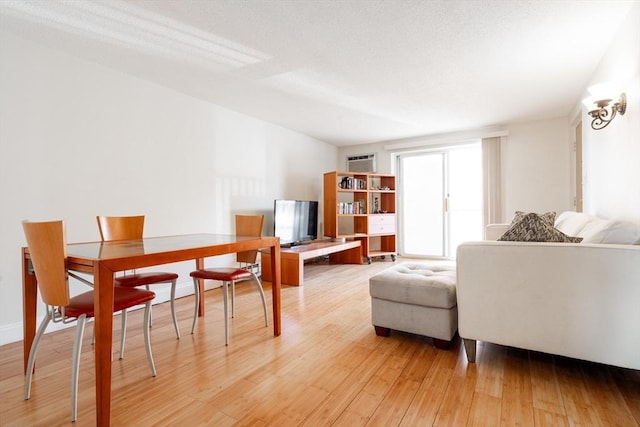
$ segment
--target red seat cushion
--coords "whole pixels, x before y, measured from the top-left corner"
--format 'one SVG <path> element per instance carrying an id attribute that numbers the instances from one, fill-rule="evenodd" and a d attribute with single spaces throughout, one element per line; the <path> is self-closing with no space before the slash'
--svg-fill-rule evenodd
<path id="1" fill-rule="evenodd" d="M 190 273 L 190 276 L 199 279 L 213 280 L 224 281 L 236 281 L 242 279 L 250 278 L 251 274 L 248 270 L 240 268 L 219 268 L 203 269 L 194 271 Z"/>
<path id="2" fill-rule="evenodd" d="M 138 305 L 143 304 L 155 298 L 155 293 L 143 289 L 119 287 L 114 287 L 114 307 L 113 312 L 115 312 Z M 69 304 L 65 308 L 65 312 L 68 317 L 78 317 L 83 314 L 90 318 L 94 316 L 94 291 L 89 291 L 71 298 Z"/>
<path id="3" fill-rule="evenodd" d="M 135 287 L 145 285 L 151 285 L 153 284 L 170 282 L 178 279 L 178 274 L 165 272 L 150 272 L 148 273 L 143 273 L 124 276 L 115 278 L 114 282 L 116 286 L 131 287 Z"/>

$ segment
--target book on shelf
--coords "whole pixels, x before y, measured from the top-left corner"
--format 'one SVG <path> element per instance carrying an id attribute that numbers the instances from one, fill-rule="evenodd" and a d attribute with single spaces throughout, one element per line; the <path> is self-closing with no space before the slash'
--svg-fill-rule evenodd
<path id="1" fill-rule="evenodd" d="M 365 204 L 364 200 L 358 200 L 353 202 L 338 202 L 338 214 L 355 214 L 353 215 L 361 214 L 366 214 Z"/>
<path id="2" fill-rule="evenodd" d="M 344 189 L 365 190 L 367 187 L 366 180 L 349 176 L 345 176 L 338 184 L 339 188 Z"/>

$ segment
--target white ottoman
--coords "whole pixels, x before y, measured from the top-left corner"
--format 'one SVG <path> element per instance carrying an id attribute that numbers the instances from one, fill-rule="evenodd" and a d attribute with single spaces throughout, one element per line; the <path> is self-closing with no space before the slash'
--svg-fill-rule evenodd
<path id="1" fill-rule="evenodd" d="M 432 337 L 437 348 L 447 348 L 457 330 L 456 268 L 454 263 L 444 263 L 426 262 L 422 263 L 406 262 L 389 268 L 371 277 L 369 283 L 372 308 L 372 323 L 378 336 L 388 336 L 391 329 Z"/>

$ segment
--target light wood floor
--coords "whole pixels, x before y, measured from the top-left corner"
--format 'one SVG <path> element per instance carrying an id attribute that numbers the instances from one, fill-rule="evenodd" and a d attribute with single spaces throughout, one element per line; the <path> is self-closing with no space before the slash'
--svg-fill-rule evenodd
<path id="1" fill-rule="evenodd" d="M 158 375 L 151 379 L 145 355 L 141 331 L 142 311 L 130 314 L 125 360 L 114 360 L 112 418 L 114 426 L 196 426 L 200 425 L 347 426 L 425 426 L 438 425 L 461 426 L 640 426 L 640 372 L 584 362 L 480 342 L 476 364 L 468 364 L 459 338 L 447 352 L 433 348 L 431 339 L 395 331 L 387 338 L 376 337 L 371 325 L 368 277 L 391 265 L 390 261 L 376 261 L 372 265 L 352 266 L 307 265 L 304 284 L 301 288 L 283 286 L 283 336 L 274 339 L 271 326 L 264 328 L 259 298 L 251 286 L 239 285 L 236 318 L 232 320 L 231 345 L 224 347 L 221 290 L 217 289 L 206 292 L 207 315 L 200 319 L 195 335 L 189 335 L 193 297 L 179 299 L 178 306 L 182 340 L 175 339 L 168 303 L 154 306 L 153 349 Z M 0 426 L 68 425 L 70 417 L 70 356 L 73 338 L 72 329 L 47 334 L 41 343 L 31 400 L 24 401 L 21 342 L 0 347 Z M 94 370 L 90 325 L 85 336 L 81 366 L 78 426 L 94 425 Z M 114 337 L 119 335 L 119 319 L 114 320 Z"/>

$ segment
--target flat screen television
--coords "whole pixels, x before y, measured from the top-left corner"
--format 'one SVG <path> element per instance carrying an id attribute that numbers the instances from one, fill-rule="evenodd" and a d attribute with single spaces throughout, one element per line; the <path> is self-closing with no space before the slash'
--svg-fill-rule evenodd
<path id="1" fill-rule="evenodd" d="M 276 199 L 274 202 L 274 236 L 280 237 L 281 246 L 290 246 L 317 239 L 318 219 L 318 202 L 305 200 L 288 200 Z"/>

